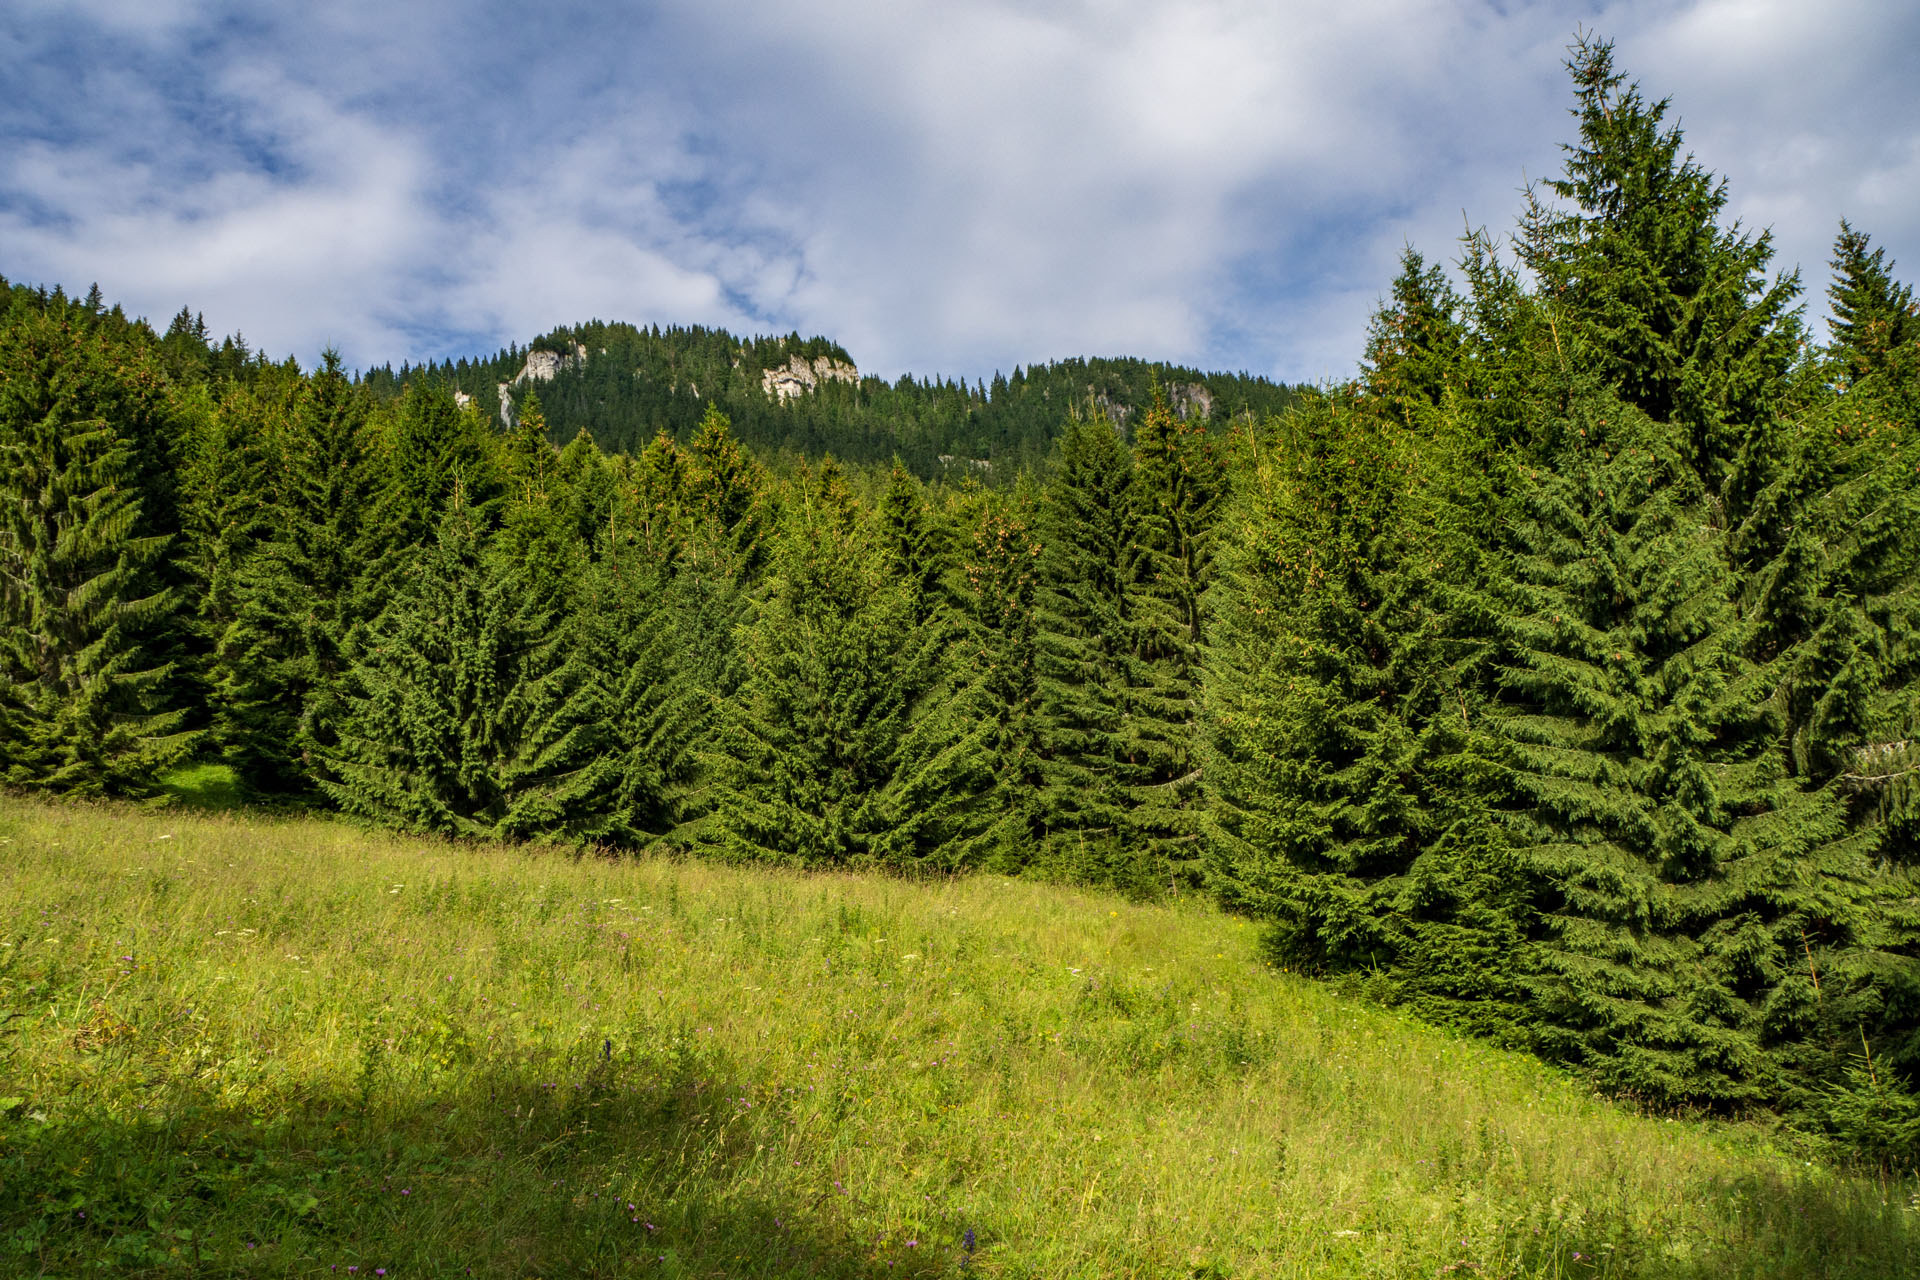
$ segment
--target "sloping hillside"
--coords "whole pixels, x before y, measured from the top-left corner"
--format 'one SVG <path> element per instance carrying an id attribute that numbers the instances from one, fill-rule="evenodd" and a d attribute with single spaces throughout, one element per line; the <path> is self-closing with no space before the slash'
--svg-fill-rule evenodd
<path id="1" fill-rule="evenodd" d="M 1327 988 L 1257 964 L 1248 926 L 1195 904 L 1139 908 L 1112 897 L 985 876 L 923 884 L 404 841 L 321 822 L 10 801 L 0 801 L 0 999 L 7 1014 L 0 1098 L 0 1247 L 8 1274 L 430 1275 L 1575 1276 L 1895 1276 L 1913 1273 L 1920 1220 L 1914 1185 L 1839 1173 L 1755 1130 L 1631 1115 L 1531 1061 L 1341 1002 Z"/>
<path id="2" fill-rule="evenodd" d="M 367 372 L 363 379 L 378 394 L 395 396 L 410 378 L 441 380 L 500 420 L 532 391 L 538 393 L 554 439 L 564 442 L 584 428 L 607 450 L 634 452 L 661 431 L 686 440 L 711 403 L 728 413 L 737 436 L 760 451 L 828 454 L 856 463 L 884 463 L 897 455 L 921 477 L 972 475 L 988 481 L 1043 464 L 1071 415 L 1103 412 L 1124 424 L 1149 405 L 1156 382 L 1180 417 L 1224 424 L 1239 416 L 1275 413 L 1293 401 L 1295 390 L 1246 374 L 1212 373 L 1139 359 L 1073 359 L 1019 368 L 988 383 L 905 376 L 894 382 L 860 374 L 851 354 L 826 338 L 745 337 L 697 326 L 661 328 L 597 322 L 560 329 L 487 357 Z"/>

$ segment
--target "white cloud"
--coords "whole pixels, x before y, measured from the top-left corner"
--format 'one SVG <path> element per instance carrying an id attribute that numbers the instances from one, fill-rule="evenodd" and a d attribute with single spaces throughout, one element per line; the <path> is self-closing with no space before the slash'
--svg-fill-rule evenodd
<path id="1" fill-rule="evenodd" d="M 1506 230 L 1523 176 L 1551 173 L 1572 127 L 1561 57 L 1580 12 L 1558 4 L 1364 0 L 1346 5 L 1092 0 L 774 4 L 764 0 L 675 0 L 634 8 L 496 3 L 223 8 L 90 2 L 78 10 L 36 2 L 0 22 L 0 39 L 93 32 L 91 54 L 45 41 L 46 58 L 79 57 L 91 91 L 66 104 L 24 94 L 0 115 L 0 236 L 8 275 L 102 285 L 163 318 L 185 300 L 272 350 L 309 354 L 330 340 L 360 363 L 469 350 L 589 316 L 829 333 L 873 370 L 980 374 L 1051 356 L 1127 352 L 1309 379 L 1348 371 L 1404 241 L 1449 260 L 1463 219 Z M 1920 269 L 1920 116 L 1902 53 L 1920 45 L 1920 25 L 1901 5 L 1621 1 L 1585 6 L 1587 26 L 1618 37 L 1621 65 L 1674 104 L 1702 161 L 1729 177 L 1737 213 L 1776 230 L 1783 259 L 1817 270 L 1843 213 Z"/>

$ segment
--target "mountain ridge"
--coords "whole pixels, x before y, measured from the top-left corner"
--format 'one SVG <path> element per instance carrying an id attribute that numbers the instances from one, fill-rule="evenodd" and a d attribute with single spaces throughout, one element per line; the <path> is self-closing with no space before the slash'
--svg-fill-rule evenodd
<path id="1" fill-rule="evenodd" d="M 852 463 L 883 463 L 896 456 L 923 479 L 949 473 L 957 466 L 999 478 L 1042 466 L 1067 422 L 1102 413 L 1123 429 L 1160 393 L 1180 418 L 1220 425 L 1281 411 L 1301 396 L 1301 390 L 1245 373 L 1214 372 L 1135 357 L 1077 357 L 1015 368 L 988 381 L 905 375 L 894 381 L 862 373 L 848 349 L 825 336 L 740 336 L 707 326 L 649 326 L 597 321 L 558 328 L 485 357 L 376 367 L 361 373 L 361 381 L 380 398 L 395 398 L 410 381 L 426 379 L 447 385 L 462 403 L 477 405 L 504 430 L 530 393 L 537 393 L 553 439 L 566 441 L 584 430 L 607 451 L 633 453 L 660 432 L 685 441 L 711 404 L 727 413 L 740 440 L 763 451 L 832 455 Z"/>

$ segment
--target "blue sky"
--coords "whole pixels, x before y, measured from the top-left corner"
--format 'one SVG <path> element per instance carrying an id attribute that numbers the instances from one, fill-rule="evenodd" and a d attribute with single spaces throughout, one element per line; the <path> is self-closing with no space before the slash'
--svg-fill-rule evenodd
<path id="1" fill-rule="evenodd" d="M 1824 315 L 1825 260 L 1842 215 L 1887 247 L 1905 280 L 1920 279 L 1920 10 L 1907 0 L 1712 0 L 1695 3 L 1529 3 L 1525 0 L 1352 0 L 1338 5 L 1246 0 L 866 0 L 659 0 L 649 4 L 330 0 L 299 5 L 178 0 L 11 0 L 0 14 L 0 272 L 17 281 L 89 284 L 162 323 L 184 303 L 278 357 L 337 346 L 353 365 L 483 352 L 588 317 L 834 336 L 871 372 L 986 376 L 1017 364 L 1081 354 L 1132 354 L 1305 381 L 1347 375 L 1403 243 L 1448 260 L 1465 221 L 1503 232 L 1512 225 L 1523 178 L 1553 174 L 1571 130 L 1562 57 L 1576 22 L 1616 39 L 1620 65 L 1672 105 L 1699 160 L 1729 180 L 1734 213 L 1775 233 L 1782 266 L 1804 269 L 1810 316 Z"/>

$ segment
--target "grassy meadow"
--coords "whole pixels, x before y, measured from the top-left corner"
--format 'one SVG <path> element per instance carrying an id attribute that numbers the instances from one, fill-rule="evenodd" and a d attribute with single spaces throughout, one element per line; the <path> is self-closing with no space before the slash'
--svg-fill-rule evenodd
<path id="1" fill-rule="evenodd" d="M 1199 904 L 1144 907 L 1095 893 L 986 877 L 927 883 L 397 840 L 322 820 L 0 800 L 0 1273 L 11 1275 L 379 1276 L 1606 1277 L 1893 1277 L 1920 1274 L 1920 1202 L 1913 1182 L 1835 1169 L 1768 1129 L 1634 1115 L 1529 1059 L 1426 1029 L 1258 963 L 1252 928 Z"/>

